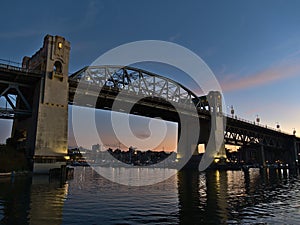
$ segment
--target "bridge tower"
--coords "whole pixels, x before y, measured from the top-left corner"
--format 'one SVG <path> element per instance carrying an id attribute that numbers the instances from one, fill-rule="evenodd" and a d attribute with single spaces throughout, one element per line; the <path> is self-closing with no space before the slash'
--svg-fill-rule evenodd
<path id="1" fill-rule="evenodd" d="M 225 163 L 226 157 L 224 137 L 225 123 L 222 108 L 222 94 L 218 91 L 210 91 L 206 97 L 209 104 L 209 108 L 211 116 L 210 124 L 202 123 L 198 120 L 193 119 L 192 117 L 188 116 L 182 121 L 180 121 L 180 138 L 183 138 L 179 142 L 177 156 L 178 159 L 185 159 L 188 157 L 190 157 L 184 168 L 198 168 L 200 160 L 197 156 L 198 154 L 198 150 L 197 148 L 200 140 L 206 143 L 205 150 L 205 157 L 210 160 L 206 161 L 210 163 L 215 159 L 221 162 L 218 163 Z M 193 140 L 191 133 L 195 134 L 196 131 L 199 136 L 198 140 Z M 204 163 L 202 169 L 206 169 L 206 163 Z M 201 131 L 197 130 L 199 127 L 200 124 Z"/>
<path id="2" fill-rule="evenodd" d="M 222 102 L 222 96 L 220 92 L 218 91 L 210 91 L 207 96 L 207 99 L 209 103 L 209 106 L 211 114 L 211 128 L 210 133 L 211 145 L 206 148 L 210 151 L 217 152 L 217 154 L 214 154 L 214 158 L 219 160 L 223 160 L 226 159 L 225 145 L 224 138 L 225 124 L 223 115 Z"/>
<path id="3" fill-rule="evenodd" d="M 36 87 L 34 91 L 34 96 L 32 96 L 33 108 L 31 117 L 26 119 L 15 119 L 13 125 L 12 134 L 13 138 L 20 131 L 26 134 L 26 147 L 29 156 L 32 160 L 34 173 L 48 173 L 51 168 L 59 168 L 65 164 L 65 158 L 67 154 L 68 142 L 68 69 L 69 61 L 70 43 L 61 36 L 56 36 L 46 35 L 44 39 L 43 47 L 31 57 L 24 57 L 22 67 L 28 69 L 39 70 L 43 72 L 43 77 L 40 82 Z"/>

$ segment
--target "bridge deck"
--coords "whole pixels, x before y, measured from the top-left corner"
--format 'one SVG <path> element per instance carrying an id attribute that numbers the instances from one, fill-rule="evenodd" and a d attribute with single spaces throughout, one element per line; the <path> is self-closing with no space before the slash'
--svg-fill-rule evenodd
<path id="1" fill-rule="evenodd" d="M 281 140 L 294 137 L 294 136 L 266 126 L 238 118 L 233 118 L 230 116 L 225 115 L 227 122 L 227 138 L 225 134 L 225 139 L 229 140 L 233 138 L 239 138 L 232 143 L 255 142 L 263 138 L 269 138 L 269 143 L 275 144 L 275 139 Z M 39 71 L 30 70 L 10 65 L 0 63 L 0 94 L 4 92 L 9 86 L 17 86 L 21 89 L 31 89 L 43 76 L 41 72 Z M 140 106 L 137 107 L 129 113 L 142 115 L 142 110 L 148 112 L 147 116 L 152 117 L 158 116 L 157 113 L 170 112 L 170 116 L 163 119 L 179 122 L 177 112 L 174 111 L 174 107 L 161 99 L 156 97 L 149 98 L 149 96 L 143 96 L 145 97 L 142 101 L 138 101 Z M 96 107 L 102 109 L 112 110 L 112 104 L 119 92 L 114 88 L 104 88 L 101 93 L 94 95 L 92 100 L 96 98 L 103 98 L 101 105 L 99 99 L 96 102 Z M 71 76 L 69 79 L 70 88 L 69 86 L 69 104 L 74 104 L 74 96 L 78 83 Z M 26 113 L 26 110 L 16 109 L 0 108 L 0 114 L 4 115 L 5 118 L 13 118 L 13 113 Z M 203 120 L 210 120 L 210 111 L 198 109 L 198 116 Z M 5 94 L 12 94 L 16 95 L 19 94 L 17 89 L 12 88 Z M 180 107 L 185 113 L 189 111 L 187 107 L 184 106 Z M 130 94 L 127 96 L 123 96 L 122 100 L 129 98 Z M 296 137 L 296 141 L 300 144 L 300 138 Z M 92 94 L 92 87 L 89 87 L 89 90 Z M 179 106 L 182 103 L 178 102 Z M 152 106 L 154 109 L 150 110 Z M 238 132 L 239 137 L 236 136 Z"/>
<path id="2" fill-rule="evenodd" d="M 42 75 L 41 71 L 30 70 L 19 67 L 9 65 L 0 63 L 0 84 L 16 84 L 16 83 L 24 86 L 29 85 L 33 84 L 31 83 L 41 79 Z"/>

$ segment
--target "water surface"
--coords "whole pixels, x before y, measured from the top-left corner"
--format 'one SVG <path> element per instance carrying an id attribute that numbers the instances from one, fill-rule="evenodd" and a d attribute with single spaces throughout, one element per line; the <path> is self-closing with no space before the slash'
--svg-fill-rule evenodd
<path id="1" fill-rule="evenodd" d="M 201 173 L 194 171 L 182 171 L 163 182 L 150 186 L 134 187 L 117 184 L 103 178 L 90 167 L 75 167 L 74 179 L 62 184 L 57 180 L 49 181 L 48 177 L 43 176 L 6 178 L 0 178 L 0 224 L 124 224 L 300 224 L 300 176 L 288 170 L 267 170 L 251 169 L 247 172 L 241 171 L 209 171 Z M 138 172 L 143 176 L 147 176 L 147 168 Z M 163 175 L 167 172 L 162 169 L 156 169 Z"/>

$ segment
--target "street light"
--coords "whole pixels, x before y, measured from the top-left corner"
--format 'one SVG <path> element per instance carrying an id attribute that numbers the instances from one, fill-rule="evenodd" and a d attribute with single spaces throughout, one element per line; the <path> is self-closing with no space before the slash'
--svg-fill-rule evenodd
<path id="1" fill-rule="evenodd" d="M 256 122 L 259 123 L 260 123 L 260 119 L 258 115 L 256 115 Z"/>
<path id="2" fill-rule="evenodd" d="M 226 108 L 229 110 L 230 108 L 230 112 L 232 119 L 234 116 L 235 111 L 233 105 L 229 106 L 227 104 Z"/>
<path id="3" fill-rule="evenodd" d="M 230 111 L 233 119 L 234 116 L 234 112 L 235 112 L 232 104 L 231 106 L 231 111 Z"/>

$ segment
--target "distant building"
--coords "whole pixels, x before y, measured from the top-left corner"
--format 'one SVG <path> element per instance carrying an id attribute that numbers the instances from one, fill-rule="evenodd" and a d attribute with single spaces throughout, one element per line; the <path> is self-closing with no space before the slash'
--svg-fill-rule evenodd
<path id="1" fill-rule="evenodd" d="M 101 145 L 97 144 L 93 145 L 92 146 L 92 151 L 95 152 L 100 152 L 101 150 Z"/>

